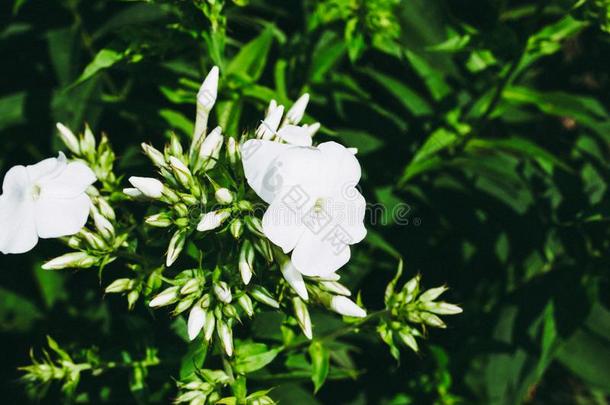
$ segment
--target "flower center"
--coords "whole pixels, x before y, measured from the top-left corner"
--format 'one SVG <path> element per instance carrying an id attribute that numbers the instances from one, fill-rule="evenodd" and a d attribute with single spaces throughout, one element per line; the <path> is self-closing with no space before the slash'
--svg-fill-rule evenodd
<path id="1" fill-rule="evenodd" d="M 30 194 L 33 200 L 35 201 L 39 199 L 41 193 L 41 189 L 40 185 L 36 184 L 34 184 L 31 189 Z"/>
<path id="2" fill-rule="evenodd" d="M 313 209 L 315 213 L 320 213 L 323 211 L 325 202 L 323 198 L 319 198 L 315 201 Z"/>

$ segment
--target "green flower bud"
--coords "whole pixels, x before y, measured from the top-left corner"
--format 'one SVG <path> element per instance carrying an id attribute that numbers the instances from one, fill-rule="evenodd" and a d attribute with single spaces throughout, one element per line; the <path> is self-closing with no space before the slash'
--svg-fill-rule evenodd
<path id="1" fill-rule="evenodd" d="M 236 218 L 231 223 L 229 228 L 232 235 L 235 239 L 239 239 L 243 233 L 243 223 L 240 219 Z"/>
<path id="2" fill-rule="evenodd" d="M 298 297 L 294 297 L 292 300 L 293 304 L 294 312 L 300 327 L 306 337 L 311 340 L 312 338 L 312 326 L 310 317 L 307 306 L 303 300 Z"/>
<path id="3" fill-rule="evenodd" d="M 261 286 L 256 286 L 250 291 L 250 295 L 256 300 L 262 303 L 272 307 L 278 309 L 280 305 L 278 301 L 274 299 L 270 292 Z"/>

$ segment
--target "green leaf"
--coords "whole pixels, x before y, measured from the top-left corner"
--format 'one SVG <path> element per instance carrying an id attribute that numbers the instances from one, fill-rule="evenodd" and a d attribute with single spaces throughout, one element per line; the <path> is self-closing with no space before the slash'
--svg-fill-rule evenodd
<path id="1" fill-rule="evenodd" d="M 438 101 L 445 97 L 451 92 L 451 88 L 445 81 L 442 73 L 436 69 L 425 59 L 408 49 L 406 53 L 407 58 L 413 68 L 424 81 L 430 92 L 435 100 Z"/>
<path id="2" fill-rule="evenodd" d="M 0 130 L 15 125 L 21 124 L 25 118 L 24 113 L 26 98 L 26 92 L 20 92 L 5 96 L 0 98 Z"/>
<path id="3" fill-rule="evenodd" d="M 268 349 L 267 345 L 260 343 L 247 343 L 241 345 L 236 348 L 235 361 L 235 370 L 239 373 L 244 374 L 253 372 L 264 367 L 273 361 L 277 355 L 281 352 L 281 348 Z"/>
<path id="4" fill-rule="evenodd" d="M 227 74 L 240 74 L 247 75 L 253 81 L 257 81 L 262 74 L 267 61 L 267 55 L 271 47 L 273 40 L 273 28 L 268 25 L 259 36 L 242 47 L 236 56 L 232 59 L 227 68 Z"/>
<path id="5" fill-rule="evenodd" d="M 95 75 L 99 72 L 108 68 L 120 61 L 126 56 L 125 53 L 121 53 L 111 49 L 103 49 L 98 52 L 94 58 L 86 67 L 80 76 L 73 85 L 77 85 L 89 79 Z"/>
<path id="6" fill-rule="evenodd" d="M 330 357 L 328 348 L 324 346 L 322 342 L 317 340 L 313 340 L 309 347 L 309 353 L 312 363 L 312 371 L 311 378 L 314 384 L 314 392 L 317 392 L 323 385 L 328 375 L 330 366 Z"/>
<path id="7" fill-rule="evenodd" d="M 472 139 L 467 144 L 466 149 L 470 150 L 478 148 L 486 150 L 491 152 L 501 150 L 518 153 L 520 155 L 540 161 L 544 165 L 556 166 L 568 172 L 574 171 L 569 166 L 549 152 L 530 141 L 524 138 L 518 137 L 503 139 Z"/>
<path id="8" fill-rule="evenodd" d="M 159 111 L 159 115 L 166 121 L 170 128 L 178 130 L 188 137 L 192 136 L 194 129 L 194 123 L 180 112 L 168 109 L 163 109 Z"/>
<path id="9" fill-rule="evenodd" d="M 47 309 L 52 308 L 55 302 L 67 299 L 68 298 L 68 294 L 64 286 L 65 281 L 65 277 L 64 273 L 47 271 L 42 269 L 41 265 L 36 265 L 34 268 L 34 274 Z"/>
<path id="10" fill-rule="evenodd" d="M 433 110 L 427 101 L 406 85 L 400 80 L 371 69 L 366 69 L 365 72 L 388 92 L 394 96 L 404 107 L 417 117 L 432 114 Z"/>
<path id="11" fill-rule="evenodd" d="M 184 380 L 191 376 L 194 372 L 202 367 L 207 355 L 208 345 L 201 337 L 189 343 L 188 350 L 181 360 L 180 371 L 180 378 Z"/>
<path id="12" fill-rule="evenodd" d="M 0 286 L 0 302 L 3 302 L 0 306 L 0 331 L 7 332 L 25 332 L 29 331 L 37 320 L 41 319 L 43 315 L 37 307 L 28 299 L 4 288 Z"/>
<path id="13" fill-rule="evenodd" d="M 326 31 L 321 37 L 316 46 L 312 55 L 312 59 L 310 67 L 310 80 L 313 82 L 317 82 L 322 81 L 327 72 L 331 70 L 345 55 L 346 49 L 344 42 L 339 39 L 333 32 Z"/>

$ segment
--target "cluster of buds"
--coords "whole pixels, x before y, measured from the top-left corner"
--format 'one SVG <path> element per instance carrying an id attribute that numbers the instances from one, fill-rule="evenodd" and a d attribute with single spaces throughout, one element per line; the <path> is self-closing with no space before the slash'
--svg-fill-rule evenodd
<path id="1" fill-rule="evenodd" d="M 388 315 L 382 319 L 377 329 L 381 337 L 390 347 L 393 355 L 398 359 L 398 351 L 394 343 L 396 339 L 417 353 L 419 348 L 416 338 L 421 337 L 425 334 L 427 327 L 446 328 L 446 324 L 438 315 L 452 315 L 461 313 L 462 309 L 456 305 L 445 302 L 434 301 L 449 288 L 442 286 L 423 291 L 420 286 L 421 275 L 417 275 L 404 284 L 400 291 L 395 292 L 395 286 L 401 273 L 401 268 L 397 275 L 387 288 L 385 295 L 385 302 Z M 414 326 L 419 325 L 421 330 Z"/>
<path id="2" fill-rule="evenodd" d="M 110 145 L 109 141 L 106 135 L 102 133 L 99 144 L 90 127 L 87 124 L 83 133 L 77 136 L 67 127 L 61 123 L 57 123 L 56 126 L 59 132 L 59 137 L 70 151 L 75 158 L 85 161 L 89 167 L 93 170 L 97 178 L 106 190 L 113 191 L 118 188 L 118 180 L 113 171 L 113 168 L 116 156 Z"/>
<path id="3" fill-rule="evenodd" d="M 205 342 L 211 342 L 215 333 L 225 352 L 228 356 L 232 356 L 234 352 L 232 326 L 237 322 L 241 322 L 241 316 L 253 317 L 254 311 L 254 300 L 278 309 L 279 304 L 267 290 L 257 286 L 244 290 L 232 286 L 227 282 L 220 279 L 225 273 L 221 268 L 217 268 L 213 271 L 209 272 L 200 269 L 186 270 L 181 272 L 172 280 L 171 285 L 153 297 L 149 304 L 150 307 L 159 307 L 175 305 L 172 315 L 176 316 L 188 310 L 187 332 L 190 340 L 195 340 L 201 333 Z M 128 289 L 133 287 L 129 284 L 134 281 L 127 279 L 120 283 Z M 206 274 L 209 274 L 210 283 L 206 283 Z"/>
<path id="4" fill-rule="evenodd" d="M 145 357 L 139 361 L 125 355 L 122 362 L 102 362 L 95 349 L 85 349 L 78 356 L 81 361 L 77 361 L 53 339 L 47 335 L 47 342 L 50 352 L 43 349 L 43 355 L 41 359 L 35 359 L 33 352 L 30 353 L 31 365 L 18 368 L 25 373 L 23 380 L 34 388 L 45 390 L 52 381 L 62 381 L 62 391 L 68 398 L 73 396 L 81 379 L 81 374 L 88 372 L 94 375 L 98 375 L 108 369 L 119 367 L 133 369 L 134 384 L 140 384 L 147 373 L 147 369 L 160 363 L 156 349 L 152 348 L 146 348 Z"/>
<path id="5" fill-rule="evenodd" d="M 309 101 L 309 96 L 306 92 L 293 105 L 285 115 L 284 113 L 285 107 L 272 99 L 268 107 L 265 118 L 261 123 L 256 131 L 256 138 L 266 140 L 283 141 L 295 144 L 300 144 L 310 146 L 312 138 L 320 128 L 320 123 L 306 124 L 301 126 L 297 126 L 304 117 L 306 107 Z"/>
<path id="6" fill-rule="evenodd" d="M 166 256 L 166 266 L 170 267 L 177 260 L 185 245 L 187 238 L 194 232 L 223 232 L 225 224 L 235 239 L 241 239 L 245 229 L 261 233 L 260 221 L 252 215 L 253 208 L 250 202 L 239 198 L 237 183 L 224 173 L 217 175 L 212 172 L 223 157 L 221 152 L 225 139 L 219 126 L 206 135 L 209 114 L 216 101 L 218 84 L 218 68 L 214 67 L 206 77 L 197 95 L 197 111 L 193 138 L 188 150 L 184 150 L 176 134 L 170 135 L 170 141 L 163 152 L 146 143 L 142 145 L 143 152 L 156 167 L 162 179 L 147 177 L 129 177 L 132 187 L 123 190 L 125 194 L 133 198 L 146 198 L 165 203 L 165 209 L 147 217 L 144 221 L 150 226 L 162 228 L 175 227 L 174 232 L 169 244 Z M 235 137 L 227 137 L 226 142 L 226 158 L 229 166 L 239 163 L 239 149 Z M 260 247 L 265 253 L 270 251 L 268 244 Z M 250 281 L 246 275 L 243 282 Z"/>
<path id="7" fill-rule="evenodd" d="M 240 393 L 240 399 L 235 396 L 223 397 L 222 391 L 233 382 L 231 377 L 221 370 L 202 369 L 196 372 L 191 380 L 177 383 L 180 390 L 179 396 L 173 402 L 179 404 L 199 405 L 226 404 L 265 405 L 272 405 L 277 404 L 268 395 L 268 390 L 255 392 L 249 395 L 245 392 Z"/>

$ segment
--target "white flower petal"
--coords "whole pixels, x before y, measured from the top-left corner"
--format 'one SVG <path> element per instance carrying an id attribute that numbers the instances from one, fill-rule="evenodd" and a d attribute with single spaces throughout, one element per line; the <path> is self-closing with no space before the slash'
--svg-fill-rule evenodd
<path id="1" fill-rule="evenodd" d="M 278 138 L 290 144 L 300 146 L 312 146 L 312 138 L 309 134 L 309 130 L 306 128 L 294 125 L 286 125 L 279 130 L 277 134 Z"/>
<path id="2" fill-rule="evenodd" d="M 355 156 L 345 147 L 335 142 L 326 142 L 319 145 L 318 148 L 323 154 L 323 161 L 325 166 L 326 180 L 326 186 L 329 193 L 331 193 L 335 190 L 339 190 L 349 186 L 355 186 L 361 178 L 361 168 L 359 163 Z"/>
<path id="3" fill-rule="evenodd" d="M 345 239 L 348 244 L 354 244 L 363 240 L 367 232 L 364 223 L 364 218 L 366 210 L 366 202 L 364 198 L 356 188 L 351 186 L 346 188 L 341 189 L 340 194 L 333 198 L 333 203 L 337 208 L 332 212 L 335 223 L 339 225 L 345 232 L 346 237 Z"/>
<path id="4" fill-rule="evenodd" d="M 292 262 L 299 272 L 307 276 L 313 276 L 324 277 L 336 271 L 348 262 L 350 257 L 350 249 L 348 245 L 337 239 L 333 236 L 332 229 L 328 230 L 324 229 L 317 234 L 312 233 L 311 231 L 305 232 L 297 244 L 292 254 Z"/>
<path id="5" fill-rule="evenodd" d="M 49 158 L 35 164 L 26 167 L 30 181 L 31 183 L 42 182 L 52 179 L 62 173 L 67 164 L 67 160 L 65 156 L 62 152 L 59 152 L 58 158 Z"/>
<path id="6" fill-rule="evenodd" d="M 52 238 L 73 235 L 80 231 L 86 223 L 89 215 L 91 202 L 89 197 L 83 193 L 76 197 L 68 199 L 61 199 L 42 196 L 35 202 L 36 222 L 36 227 L 38 234 L 41 238 Z"/>
<path id="7" fill-rule="evenodd" d="M 303 300 L 308 301 L 308 294 L 302 274 L 298 271 L 291 261 L 289 261 L 282 266 L 281 267 L 281 271 L 283 276 L 290 285 L 294 290 Z"/>
<path id="8" fill-rule="evenodd" d="M 293 250 L 306 229 L 302 221 L 303 216 L 313 207 L 314 199 L 308 198 L 300 204 L 298 200 L 302 195 L 295 193 L 292 197 L 290 188 L 288 188 L 275 199 L 267 209 L 262 219 L 263 232 L 268 239 L 287 253 Z"/>
<path id="9" fill-rule="evenodd" d="M 71 162 L 65 166 L 61 172 L 55 176 L 46 180 L 40 180 L 41 192 L 41 197 L 45 196 L 57 198 L 72 198 L 84 193 L 87 188 L 96 181 L 96 177 L 93 171 L 85 164 L 81 162 Z"/>
<path id="10" fill-rule="evenodd" d="M 37 244 L 38 238 L 36 229 L 33 202 L 26 200 L 21 201 L 11 198 L 5 194 L 0 197 L 0 252 L 7 254 L 11 253 L 14 254 L 24 253 L 30 250 Z M 19 169 L 12 174 L 13 177 L 23 170 Z M 5 179 L 5 191 L 7 185 L 12 188 L 13 184 L 7 184 Z M 13 179 L 8 182 L 12 183 Z"/>
<path id="11" fill-rule="evenodd" d="M 265 202 L 271 203 L 281 188 L 281 184 L 274 183 L 274 173 L 271 169 L 277 157 L 290 148 L 290 145 L 270 141 L 260 140 L 248 140 L 240 147 L 245 175 L 249 185 Z"/>

